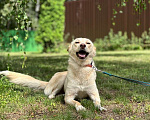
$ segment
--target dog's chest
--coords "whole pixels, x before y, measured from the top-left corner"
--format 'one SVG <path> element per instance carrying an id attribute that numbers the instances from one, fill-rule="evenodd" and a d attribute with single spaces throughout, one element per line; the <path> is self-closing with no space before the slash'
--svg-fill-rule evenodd
<path id="1" fill-rule="evenodd" d="M 88 67 L 84 67 L 82 68 L 78 68 L 74 70 L 77 71 L 73 74 L 79 79 L 83 79 L 86 80 L 93 76 L 95 72 L 92 68 Z"/>
<path id="2" fill-rule="evenodd" d="M 75 81 L 78 83 L 76 84 L 83 85 L 89 84 L 89 82 L 93 81 L 94 82 L 96 78 L 96 72 L 94 71 L 95 70 L 89 67 L 79 67 L 81 68 L 77 67 L 73 67 L 75 68 L 70 68 L 70 70 L 69 74 L 70 78 L 74 78 L 74 82 Z"/>

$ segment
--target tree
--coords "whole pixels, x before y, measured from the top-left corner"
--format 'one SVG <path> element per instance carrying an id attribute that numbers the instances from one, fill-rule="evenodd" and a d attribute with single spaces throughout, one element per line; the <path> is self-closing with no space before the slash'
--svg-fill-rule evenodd
<path id="1" fill-rule="evenodd" d="M 65 17 L 64 12 L 65 9 L 64 4 L 64 0 L 48 0 L 44 2 L 41 7 L 41 12 L 39 20 L 39 27 L 37 31 L 36 41 L 37 41 L 43 44 L 44 47 L 43 52 L 47 52 L 48 48 L 52 49 L 58 45 L 59 43 L 59 42 L 63 41 L 64 29 L 64 21 Z"/>

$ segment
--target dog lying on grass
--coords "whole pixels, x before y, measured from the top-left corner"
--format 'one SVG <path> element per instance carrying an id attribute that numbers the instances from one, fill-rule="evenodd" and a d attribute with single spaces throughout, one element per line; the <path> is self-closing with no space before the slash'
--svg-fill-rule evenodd
<path id="1" fill-rule="evenodd" d="M 1 71 L 0 74 L 2 74 L 9 78 L 10 82 L 24 86 L 31 87 L 29 88 L 43 89 L 46 96 L 47 94 L 49 98 L 50 99 L 54 98 L 56 94 L 57 94 L 63 89 L 64 89 L 65 95 L 65 103 L 75 106 L 75 107 L 77 111 L 81 110 L 85 110 L 85 107 L 82 106 L 80 102 L 76 101 L 75 98 L 84 98 L 88 96 L 92 99 L 95 106 L 96 107 L 101 111 L 106 111 L 105 107 L 101 107 L 99 93 L 96 84 L 95 79 L 96 81 L 96 74 L 95 70 L 91 67 L 91 63 L 93 62 L 93 58 L 96 54 L 96 49 L 93 44 L 89 39 L 83 38 L 78 38 L 71 42 L 71 43 L 68 49 L 69 54 L 68 67 L 68 71 L 60 72 L 56 73 L 50 80 L 49 82 L 41 81 L 34 78 L 30 76 L 19 73 L 8 71 Z"/>

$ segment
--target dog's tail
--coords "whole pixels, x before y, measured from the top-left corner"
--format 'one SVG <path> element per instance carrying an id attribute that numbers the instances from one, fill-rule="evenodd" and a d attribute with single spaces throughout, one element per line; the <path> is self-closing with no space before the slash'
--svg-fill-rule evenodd
<path id="1" fill-rule="evenodd" d="M 38 80 L 28 75 L 25 75 L 20 73 L 8 71 L 0 71 L 0 76 L 1 74 L 6 76 L 10 81 L 10 82 L 24 86 L 26 86 L 30 88 L 39 89 L 45 89 L 47 84 L 49 83 L 47 82 Z"/>

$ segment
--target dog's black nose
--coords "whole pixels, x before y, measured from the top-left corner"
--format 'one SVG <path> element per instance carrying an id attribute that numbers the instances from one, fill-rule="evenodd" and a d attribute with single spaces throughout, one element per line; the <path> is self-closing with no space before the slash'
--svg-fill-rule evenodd
<path id="1" fill-rule="evenodd" d="M 82 43 L 83 44 L 80 44 L 81 49 L 83 49 L 87 46 L 86 45 Z"/>

